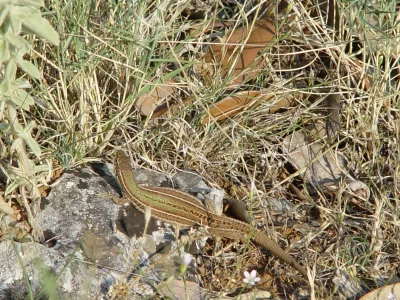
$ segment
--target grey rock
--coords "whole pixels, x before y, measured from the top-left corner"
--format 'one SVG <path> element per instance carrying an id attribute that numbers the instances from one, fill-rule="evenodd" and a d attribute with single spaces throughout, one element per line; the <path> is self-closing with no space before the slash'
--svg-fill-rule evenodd
<path id="1" fill-rule="evenodd" d="M 203 181 L 201 176 L 196 173 L 195 171 L 189 170 L 184 170 L 176 173 L 173 177 L 173 179 L 174 187 L 180 189 L 185 190 L 189 190 L 195 188 L 204 189 L 208 189 L 208 187 Z"/>
<path id="2" fill-rule="evenodd" d="M 11 295 L 22 295 L 20 299 L 26 299 L 27 292 L 19 286 L 26 286 L 21 265 L 17 258 L 17 253 L 22 258 L 22 264 L 26 269 L 34 293 L 40 292 L 44 285 L 43 278 L 59 278 L 53 283 L 58 299 L 108 299 L 107 293 L 120 281 L 129 281 L 138 274 L 142 274 L 142 279 L 128 290 L 139 298 L 151 294 L 155 285 L 172 274 L 177 274 L 181 260 L 177 253 L 160 262 L 161 258 L 172 249 L 176 248 L 172 226 L 166 226 L 158 221 L 151 219 L 144 234 L 145 221 L 142 213 L 137 211 L 129 205 L 120 206 L 113 203 L 112 198 L 119 197 L 117 185 L 113 177 L 105 175 L 101 177 L 86 168 L 80 171 L 64 173 L 47 198 L 41 200 L 41 208 L 36 217 L 44 232 L 47 241 L 45 245 L 33 242 L 23 244 L 15 242 L 17 252 L 10 240 L 0 243 L 0 299 L 6 299 Z M 154 262 L 157 266 L 147 270 Z"/>
<path id="3" fill-rule="evenodd" d="M 293 208 L 293 204 L 289 201 L 285 199 L 279 198 L 274 198 L 272 197 L 268 199 L 268 205 L 269 205 L 271 210 L 275 212 L 278 212 L 283 214 L 285 213 L 289 213 L 292 208 Z"/>
<path id="4" fill-rule="evenodd" d="M 211 188 L 207 186 L 200 175 L 193 171 L 189 170 L 184 170 L 176 173 L 173 177 L 173 182 L 175 187 L 189 192 L 190 194 L 194 194 L 200 200 L 201 200 L 207 209 L 208 210 L 221 216 L 223 211 L 223 206 L 224 190 L 220 189 Z"/>

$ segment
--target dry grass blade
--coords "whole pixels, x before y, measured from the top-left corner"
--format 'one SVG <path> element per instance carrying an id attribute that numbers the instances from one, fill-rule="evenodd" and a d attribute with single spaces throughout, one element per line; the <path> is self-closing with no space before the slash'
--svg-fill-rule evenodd
<path id="1" fill-rule="evenodd" d="M 327 110 L 326 125 L 326 130 L 327 136 L 330 141 L 334 141 L 339 134 L 340 132 L 340 117 L 341 113 L 340 100 L 340 95 L 338 94 L 330 94 L 326 97 L 325 101 L 325 105 Z"/>
<path id="2" fill-rule="evenodd" d="M 354 86 L 357 86 L 367 91 L 369 90 L 373 82 L 373 79 L 371 74 L 371 70 L 367 67 L 366 68 L 365 63 L 362 62 L 357 59 L 353 59 L 350 63 L 351 63 L 348 70 L 348 74 L 354 78 Z"/>

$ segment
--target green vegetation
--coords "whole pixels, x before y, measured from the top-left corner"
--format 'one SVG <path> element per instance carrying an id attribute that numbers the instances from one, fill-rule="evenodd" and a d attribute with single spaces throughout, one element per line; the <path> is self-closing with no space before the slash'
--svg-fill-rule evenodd
<path id="1" fill-rule="evenodd" d="M 40 197 L 40 188 L 46 185 L 56 168 L 69 169 L 105 157 L 110 160 L 116 148 L 130 149 L 136 163 L 166 173 L 185 168 L 196 170 L 209 181 L 225 189 L 229 197 L 248 201 L 251 182 L 255 184 L 251 210 L 261 225 L 268 226 L 269 234 L 285 247 L 296 245 L 291 251 L 305 266 L 315 267 L 325 287 L 316 287 L 316 298 L 327 299 L 336 290 L 332 280 L 340 270 L 374 287 L 378 285 L 374 278 L 388 279 L 395 274 L 399 259 L 397 234 L 400 199 L 400 99 L 399 95 L 400 13 L 397 1 L 338 1 L 339 27 L 337 32 L 326 24 L 327 14 L 305 1 L 294 1 L 278 14 L 274 1 L 246 1 L 228 7 L 228 1 L 141 0 L 131 1 L 49 0 L 0 1 L 0 62 L 2 66 L 0 89 L 0 169 L 9 177 L 6 192 L 0 199 L 13 193 L 21 195 L 35 238 L 42 239 L 41 231 L 36 224 L 28 206 Z M 369 199 L 359 195 L 346 196 L 341 192 L 349 190 L 346 182 L 338 182 L 333 189 L 313 185 L 296 170 L 287 175 L 288 160 L 282 149 L 283 138 L 310 124 L 325 124 L 324 96 L 338 92 L 341 96 L 341 130 L 338 139 L 328 146 L 334 151 L 343 153 L 348 162 L 348 172 L 371 189 Z M 261 55 L 266 61 L 256 76 L 234 87 L 212 66 L 214 75 L 206 78 L 201 71 L 206 65 L 202 59 L 208 43 L 223 43 L 219 29 L 209 29 L 222 19 L 230 29 L 253 23 L 255 16 L 266 16 L 276 25 L 274 41 L 267 45 Z M 241 271 L 219 259 L 215 269 L 227 274 L 229 286 L 205 280 L 205 288 L 233 292 L 241 289 L 244 270 L 258 269 L 275 277 L 264 286 L 278 292 L 291 291 L 299 282 L 295 279 L 273 281 L 287 269 L 283 264 L 264 263 L 251 248 L 241 259 Z M 218 101 L 237 92 L 255 89 L 275 96 L 277 101 L 291 94 L 297 105 L 271 113 L 271 101 L 260 101 L 223 121 L 202 122 L 209 108 Z M 179 103 L 192 96 L 192 101 L 179 107 L 175 113 L 153 118 L 140 115 L 134 103 L 137 99 L 161 85 L 175 85 L 174 102 Z M 278 216 L 269 213 L 271 199 L 288 199 L 294 206 L 289 212 Z M 297 197 L 289 187 L 295 185 L 304 198 Z M 57 159 L 58 166 L 49 162 Z"/>

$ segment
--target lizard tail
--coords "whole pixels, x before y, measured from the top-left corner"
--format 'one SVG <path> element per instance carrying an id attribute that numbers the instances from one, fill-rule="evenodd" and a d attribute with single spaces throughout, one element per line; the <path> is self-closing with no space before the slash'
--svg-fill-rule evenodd
<path id="1" fill-rule="evenodd" d="M 253 242 L 254 242 L 269 250 L 272 254 L 279 258 L 282 261 L 290 265 L 291 266 L 307 278 L 307 270 L 302 266 L 290 255 L 281 248 L 275 241 L 271 239 L 264 233 L 258 230 L 252 238 Z"/>

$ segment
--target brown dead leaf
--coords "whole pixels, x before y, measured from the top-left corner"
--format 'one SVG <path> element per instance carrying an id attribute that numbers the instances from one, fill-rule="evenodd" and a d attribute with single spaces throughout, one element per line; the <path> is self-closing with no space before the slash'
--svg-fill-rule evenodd
<path id="1" fill-rule="evenodd" d="M 365 295 L 360 298 L 360 300 L 366 300 L 387 299 L 398 299 L 400 296 L 400 283 L 394 283 L 396 284 L 392 284 L 381 287 L 372 291 Z"/>
<path id="2" fill-rule="evenodd" d="M 227 97 L 216 103 L 209 109 L 208 114 L 202 121 L 202 125 L 210 121 L 210 119 L 223 120 L 231 116 L 235 115 L 239 112 L 243 110 L 249 103 L 250 105 L 248 107 L 254 106 L 257 102 L 252 100 L 254 100 L 262 93 L 259 91 L 245 91 L 239 92 L 231 96 Z"/>
<path id="3" fill-rule="evenodd" d="M 220 44 L 215 44 L 208 48 L 203 58 L 206 64 L 211 65 L 216 64 L 214 74 L 206 74 L 214 72 L 209 69 L 205 70 L 204 77 L 211 83 L 211 76 L 219 72 L 221 77 L 225 78 L 229 76 L 229 85 L 239 84 L 248 79 L 252 78 L 258 74 L 261 68 L 265 66 L 265 60 L 260 56 L 260 52 L 274 39 L 275 33 L 275 29 L 273 24 L 266 20 L 256 22 L 254 25 L 244 26 L 227 33 Z"/>
<path id="4" fill-rule="evenodd" d="M 254 106 L 260 103 L 260 101 L 268 101 L 272 100 L 276 96 L 273 94 L 264 94 L 259 91 L 243 91 L 234 94 L 231 96 L 227 97 L 216 103 L 209 109 L 208 114 L 202 121 L 203 125 L 213 119 L 220 121 L 224 120 L 229 117 L 233 116 L 244 110 Z M 274 113 L 283 108 L 291 106 L 295 103 L 294 99 L 290 96 L 284 96 L 273 104 L 266 113 Z"/>
<path id="5" fill-rule="evenodd" d="M 348 184 L 348 188 L 345 192 L 346 197 L 350 199 L 362 199 L 367 202 L 370 196 L 370 188 L 364 183 L 355 179 L 351 176 L 346 157 L 341 153 L 333 149 L 325 149 L 323 142 L 326 138 L 324 134 L 325 128 L 318 124 L 312 124 L 301 130 L 296 131 L 285 138 L 282 145 L 284 152 L 287 156 L 288 160 L 295 168 L 303 173 L 306 179 L 314 185 L 326 188 L 334 191 L 338 186 L 343 178 Z M 351 203 L 357 204 L 354 200 Z"/>
<path id="6" fill-rule="evenodd" d="M 168 102 L 172 99 L 173 95 L 177 89 L 177 86 L 175 81 L 170 80 L 163 84 L 155 86 L 151 91 L 139 97 L 135 102 L 135 106 L 139 112 L 143 115 L 148 116 L 155 112 L 159 110 L 159 107 Z"/>
<path id="7" fill-rule="evenodd" d="M 322 143 L 314 141 L 319 139 L 325 131 L 324 127 L 318 125 L 311 125 L 305 129 L 294 132 L 285 138 L 282 145 L 290 163 L 298 170 L 302 170 L 307 180 L 315 185 L 330 185 L 338 183 L 347 173 L 347 162 L 344 156 L 340 153 L 333 150 L 325 151 L 324 146 Z"/>
<path id="8" fill-rule="evenodd" d="M 206 298 L 209 293 L 204 289 L 200 287 L 197 283 L 190 281 L 186 281 L 178 280 L 170 276 L 166 281 L 159 284 L 157 290 L 158 290 L 158 294 L 164 297 L 177 300 L 191 299 L 196 300 L 206 299 Z"/>
<path id="9" fill-rule="evenodd" d="M 162 104 L 155 109 L 151 117 L 153 119 L 157 118 L 169 112 L 171 116 L 175 115 L 183 105 L 187 105 L 195 100 L 195 97 L 192 96 L 185 99 L 179 102 L 170 101 L 170 102 L 167 101 Z"/>

